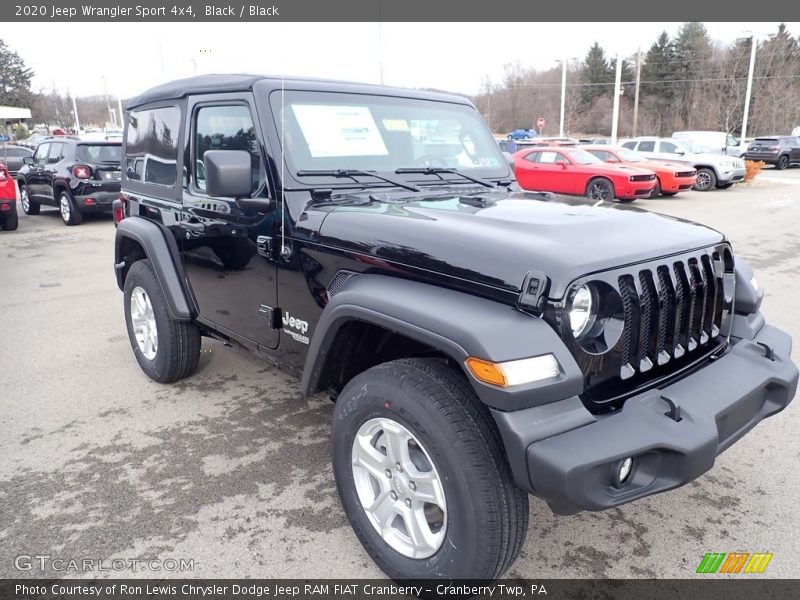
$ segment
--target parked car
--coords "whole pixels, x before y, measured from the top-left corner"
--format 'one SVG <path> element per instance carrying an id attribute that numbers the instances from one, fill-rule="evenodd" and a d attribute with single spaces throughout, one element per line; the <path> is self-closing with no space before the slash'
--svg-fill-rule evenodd
<path id="1" fill-rule="evenodd" d="M 611 164 L 629 164 L 652 171 L 656 174 L 657 182 L 650 197 L 656 197 L 660 195 L 673 196 L 681 191 L 691 190 L 696 180 L 697 171 L 684 163 L 673 163 L 662 161 L 650 160 L 643 155 L 627 148 L 619 148 L 604 145 L 584 146 L 583 148 L 604 162 Z"/>
<path id="2" fill-rule="evenodd" d="M 752 270 L 718 230 L 651 213 L 564 199 L 535 199 L 519 191 L 510 168 L 476 108 L 465 98 L 433 92 L 294 78 L 284 91 L 281 77 L 207 75 L 163 84 L 128 100 L 123 163 L 127 165 L 148 152 L 175 168 L 148 178 L 147 169 L 124 169 L 112 271 L 123 296 L 120 318 L 126 325 L 133 359 L 150 379 L 166 385 L 191 376 L 199 365 L 202 335 L 239 345 L 302 380 L 302 395 L 329 393 L 334 401 L 329 441 L 333 481 L 323 472 L 323 498 L 335 483 L 341 505 L 365 551 L 391 579 L 489 580 L 504 575 L 524 546 L 530 512 L 528 493 L 542 497 L 558 515 L 607 509 L 689 483 L 713 467 L 716 457 L 792 401 L 798 378 L 789 335 L 766 323 Z M 433 139 L 452 135 L 450 145 L 415 146 L 408 123 L 425 121 Z M 649 516 L 666 536 L 690 505 L 679 501 L 671 512 Z M 641 172 L 600 163 L 595 169 Z M 233 377 L 237 367 L 234 359 L 225 365 Z"/>
<path id="3" fill-rule="evenodd" d="M 704 152 L 712 154 L 721 154 L 739 157 L 741 158 L 745 151 L 745 147 L 739 139 L 731 134 L 726 132 L 712 131 L 681 131 L 672 133 L 672 138 L 684 140 L 690 143 L 700 149 Z"/>
<path id="4" fill-rule="evenodd" d="M 4 164 L 0 161 L 0 228 L 7 231 L 16 230 L 18 226 L 18 216 L 16 206 L 16 189 L 14 181 Z"/>
<path id="5" fill-rule="evenodd" d="M 537 130 L 533 129 L 521 128 L 510 132 L 506 137 L 510 140 L 517 140 L 530 139 L 538 136 Z"/>
<path id="6" fill-rule="evenodd" d="M 65 225 L 80 225 L 84 213 L 99 212 L 111 212 L 113 201 L 119 196 L 121 172 L 121 144 L 113 142 L 86 142 L 66 137 L 47 139 L 38 146 L 33 156 L 25 158 L 25 165 L 19 172 L 17 177 L 23 211 L 29 215 L 39 214 L 41 204 L 58 207 Z"/>
<path id="7" fill-rule="evenodd" d="M 14 178 L 24 163 L 23 160 L 26 156 L 32 156 L 33 150 L 24 146 L 9 144 L 2 144 L 0 147 L 0 161 L 4 163 L 10 175 Z"/>
<path id="8" fill-rule="evenodd" d="M 611 200 L 616 198 L 622 201 L 629 201 L 650 196 L 655 188 L 657 181 L 653 171 L 632 166 L 607 164 L 581 147 L 559 146 L 523 149 L 513 155 L 516 178 L 523 189 L 535 191 L 546 191 L 571 195 L 585 196 L 594 200 Z"/>
<path id="9" fill-rule="evenodd" d="M 687 141 L 674 138 L 640 137 L 624 141 L 620 146 L 636 151 L 651 159 L 673 162 L 683 162 L 692 165 L 697 171 L 697 178 L 693 188 L 698 191 L 708 191 L 716 188 L 723 189 L 728 188 L 744 179 L 745 173 L 744 161 L 739 158 L 707 153 Z"/>
<path id="10" fill-rule="evenodd" d="M 750 144 L 744 158 L 748 160 L 759 161 L 774 165 L 778 169 L 783 170 L 790 166 L 800 165 L 800 138 L 793 136 L 767 136 L 755 138 Z"/>
<path id="11" fill-rule="evenodd" d="M 34 132 L 27 138 L 18 142 L 19 145 L 32 149 L 34 149 L 45 139 L 52 137 L 47 133 Z"/>

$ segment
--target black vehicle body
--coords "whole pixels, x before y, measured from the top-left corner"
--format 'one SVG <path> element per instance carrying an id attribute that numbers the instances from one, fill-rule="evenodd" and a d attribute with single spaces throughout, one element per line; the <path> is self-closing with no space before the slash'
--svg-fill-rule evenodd
<path id="1" fill-rule="evenodd" d="M 0 147 L 0 162 L 5 164 L 11 177 L 15 177 L 24 164 L 24 157 L 33 155 L 33 150 L 21 145 L 3 144 Z"/>
<path id="2" fill-rule="evenodd" d="M 31 204 L 58 206 L 60 193 L 68 192 L 80 213 L 110 212 L 114 201 L 119 197 L 120 185 L 120 165 L 119 158 L 121 143 L 86 141 L 61 136 L 46 139 L 37 146 L 36 150 L 16 175 L 20 188 L 25 187 Z M 76 176 L 76 167 L 88 168 L 84 176 Z"/>
<path id="3" fill-rule="evenodd" d="M 792 136 L 761 136 L 754 139 L 749 145 L 744 155 L 745 160 L 760 161 L 777 166 L 782 169 L 791 166 L 800 165 L 800 138 Z"/>
<path id="4" fill-rule="evenodd" d="M 766 324 L 759 310 L 762 294 L 750 285 L 751 270 L 737 258 L 723 234 L 703 226 L 618 205 L 601 206 L 520 191 L 506 162 L 474 173 L 496 185 L 487 187 L 454 175 L 382 173 L 420 187 L 417 193 L 371 177 L 302 176 L 282 153 L 282 124 L 274 117 L 282 97 L 302 93 L 414 99 L 475 110 L 467 100 L 447 95 L 354 84 L 247 76 L 205 76 L 160 86 L 127 103 L 128 118 L 143 119 L 149 110 L 173 106 L 177 163 L 170 166 L 173 185 L 150 185 L 123 175 L 124 218 L 117 229 L 115 267 L 120 290 L 133 263 L 149 257 L 164 291 L 172 318 L 198 324 L 206 335 L 234 341 L 279 362 L 301 377 L 305 393 L 332 390 L 334 397 L 352 377 L 383 361 L 412 356 L 442 356 L 459 370 L 495 418 L 517 486 L 545 499 L 557 513 L 605 509 L 686 483 L 711 468 L 717 456 L 764 418 L 782 410 L 794 397 L 799 373 L 790 360 L 790 336 Z M 246 199 L 208 197 L 193 181 L 194 120 L 200 107 L 218 104 L 243 106 L 253 116 L 256 143 L 263 158 L 261 182 Z M 558 362 L 558 376 L 508 388 L 483 383 L 464 365 L 468 356 L 498 363 L 552 354 Z M 599 291 L 603 325 L 617 327 L 616 339 L 575 340 L 567 316 L 577 289 L 587 281 Z M 624 487 L 614 483 L 614 471 L 625 457 L 635 458 L 634 473 Z"/>

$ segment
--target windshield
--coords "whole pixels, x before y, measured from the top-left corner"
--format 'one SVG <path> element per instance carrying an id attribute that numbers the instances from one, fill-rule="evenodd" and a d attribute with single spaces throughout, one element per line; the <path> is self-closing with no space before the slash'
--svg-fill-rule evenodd
<path id="1" fill-rule="evenodd" d="M 626 162 L 640 162 L 647 161 L 647 158 L 643 155 L 635 151 L 623 147 L 616 150 L 617 153 L 622 160 Z"/>
<path id="2" fill-rule="evenodd" d="M 590 164 L 603 164 L 603 161 L 587 151 L 583 150 L 573 150 L 568 152 L 568 156 L 574 163 L 583 165 Z"/>
<path id="3" fill-rule="evenodd" d="M 288 91 L 283 94 L 283 107 L 280 92 L 271 94 L 271 103 L 286 156 L 287 165 L 291 172 L 346 169 L 393 173 L 398 169 L 433 167 L 455 168 L 479 177 L 506 177 L 508 167 L 496 141 L 490 134 L 478 113 L 471 106 L 454 103 L 416 99 L 339 93 Z M 408 179 L 420 179 L 418 174 L 404 174 Z"/>

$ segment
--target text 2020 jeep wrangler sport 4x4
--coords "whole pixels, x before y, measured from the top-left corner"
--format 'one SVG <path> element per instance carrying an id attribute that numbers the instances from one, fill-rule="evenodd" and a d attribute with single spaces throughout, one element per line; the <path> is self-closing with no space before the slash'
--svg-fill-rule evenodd
<path id="1" fill-rule="evenodd" d="M 295 369 L 307 394 L 330 390 L 335 400 L 331 438 L 333 469 L 343 508 L 367 552 L 391 578 L 495 578 L 505 572 L 521 548 L 528 525 L 528 492 L 545 499 L 556 513 L 605 509 L 686 484 L 711 468 L 719 455 L 761 421 L 786 407 L 796 391 L 798 372 L 790 360 L 790 336 L 766 324 L 759 307 L 763 296 L 723 235 L 704 226 L 613 205 L 593 206 L 519 191 L 512 170 L 472 104 L 459 97 L 365 85 L 254 76 L 210 75 L 164 84 L 128 101 L 124 142 L 122 193 L 114 212 L 117 221 L 115 268 L 132 349 L 142 369 L 156 381 L 168 383 L 193 374 L 204 335 L 241 344 Z"/>

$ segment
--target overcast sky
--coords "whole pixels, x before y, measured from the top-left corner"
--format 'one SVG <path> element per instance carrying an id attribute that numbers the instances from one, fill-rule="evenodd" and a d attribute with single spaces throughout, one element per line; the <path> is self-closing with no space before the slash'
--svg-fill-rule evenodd
<path id="1" fill-rule="evenodd" d="M 674 35 L 681 23 L 265 23 L 106 23 L 21 23 L 5 28 L 0 36 L 35 70 L 34 89 L 55 87 L 60 91 L 82 96 L 103 93 L 103 74 L 107 82 L 109 94 L 127 98 L 163 81 L 208 72 L 241 72 L 311 76 L 376 83 L 380 83 L 382 70 L 384 84 L 405 87 L 429 87 L 467 94 L 476 93 L 487 76 L 497 83 L 502 77 L 504 64 L 516 62 L 543 70 L 555 66 L 558 59 L 583 57 L 592 43 L 597 40 L 608 52 L 631 56 L 641 46 L 645 51 L 663 29 Z M 711 38 L 726 45 L 751 30 L 760 35 L 776 31 L 778 23 L 706 23 Z M 786 24 L 793 35 L 800 35 L 800 23 Z"/>

